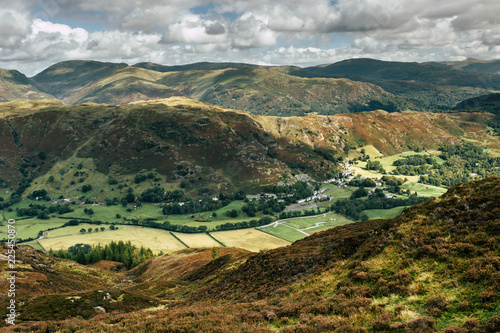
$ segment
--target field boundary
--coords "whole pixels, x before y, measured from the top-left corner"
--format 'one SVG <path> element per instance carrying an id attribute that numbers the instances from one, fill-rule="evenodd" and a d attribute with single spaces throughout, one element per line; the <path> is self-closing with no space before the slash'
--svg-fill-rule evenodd
<path id="1" fill-rule="evenodd" d="M 170 234 L 183 245 L 187 248 L 189 249 L 191 247 L 189 246 L 176 236 L 173 232 L 169 231 Z"/>
<path id="2" fill-rule="evenodd" d="M 208 235 L 218 243 L 222 246 L 225 247 L 227 247 L 227 245 L 226 245 L 220 241 L 208 232 L 207 231 L 207 235 Z"/>
<path id="3" fill-rule="evenodd" d="M 283 240 L 293 244 L 295 241 L 293 242 L 282 237 L 277 235 L 272 234 L 264 230 L 259 229 L 255 228 L 253 229 L 257 229 L 255 230 L 265 233 L 274 237 L 279 238 Z"/>

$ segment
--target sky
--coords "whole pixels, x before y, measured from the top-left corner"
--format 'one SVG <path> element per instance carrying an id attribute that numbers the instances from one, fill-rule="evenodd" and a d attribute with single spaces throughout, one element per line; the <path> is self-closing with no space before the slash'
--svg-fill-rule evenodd
<path id="1" fill-rule="evenodd" d="M 266 65 L 285 65 L 312 66 L 340 61 L 345 59 L 365 57 L 393 61 L 414 61 L 418 62 L 475 58 L 487 60 L 500 59 L 500 1 L 495 0 L 282 0 L 99 0 L 0 0 L 0 69 L 16 69 L 30 77 L 55 63 L 68 60 L 92 60 L 133 64 L 141 62 L 153 62 L 165 65 L 184 64 L 203 61 L 218 62 L 241 62 Z"/>

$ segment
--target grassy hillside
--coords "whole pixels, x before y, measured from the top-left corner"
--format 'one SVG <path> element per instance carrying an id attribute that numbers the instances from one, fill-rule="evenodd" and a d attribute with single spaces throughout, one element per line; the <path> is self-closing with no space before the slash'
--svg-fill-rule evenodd
<path id="1" fill-rule="evenodd" d="M 231 68 L 235 69 L 239 69 L 255 67 L 261 67 L 256 65 L 241 63 L 236 63 L 226 62 L 222 63 L 202 62 L 190 64 L 171 66 L 162 65 L 154 63 L 148 62 L 144 62 L 133 65 L 133 66 L 156 71 L 159 72 L 173 72 L 177 71 L 210 70 L 218 70 Z"/>
<path id="2" fill-rule="evenodd" d="M 150 99 L 165 98 L 182 94 L 155 82 L 161 77 L 160 73 L 130 66 L 126 64 L 104 63 L 93 61 L 66 61 L 54 65 L 30 79 L 41 89 L 55 96 L 62 101 L 68 104 L 75 104 L 85 102 L 106 103 L 117 104 Z"/>
<path id="3" fill-rule="evenodd" d="M 488 61 L 471 58 L 461 61 L 446 61 L 430 62 L 424 63 L 429 65 L 441 67 L 446 67 L 461 70 L 469 72 L 488 73 L 493 74 L 500 74 L 500 60 L 492 60 Z"/>
<path id="4" fill-rule="evenodd" d="M 0 102 L 6 102 L 15 100 L 19 99 L 40 100 L 54 98 L 49 94 L 45 93 L 36 88 L 32 83 L 26 76 L 19 72 L 15 70 L 8 70 L 0 69 Z"/>
<path id="5" fill-rule="evenodd" d="M 92 104 L 73 106 L 54 106 L 33 110 L 22 110 L 15 112 L 9 108 L 0 120 L 0 133 L 2 147 L 1 158 L 7 170 L 1 175 L 3 186 L 11 186 L 15 188 L 21 179 L 32 181 L 33 190 L 47 186 L 53 191 L 66 195 L 79 190 L 85 185 L 91 185 L 94 190 L 87 195 L 105 197 L 119 195 L 106 181 L 109 176 L 115 177 L 122 183 L 134 183 L 135 175 L 152 171 L 158 180 L 143 183 L 151 185 L 160 182 L 169 185 L 171 189 L 179 189 L 179 183 L 186 181 L 185 191 L 207 188 L 215 194 L 221 191 L 234 191 L 234 184 L 238 181 L 238 189 L 259 188 L 267 184 L 276 182 L 291 174 L 290 165 L 316 177 L 325 177 L 336 168 L 332 161 L 328 161 L 310 146 L 298 140 L 278 139 L 266 131 L 246 113 L 227 111 L 214 106 L 185 99 L 176 98 L 155 103 L 130 104 L 117 107 Z"/>
<path id="6" fill-rule="evenodd" d="M 396 111 L 403 108 L 404 102 L 395 98 L 379 87 L 373 85 L 342 79 L 309 79 L 290 76 L 269 68 L 259 68 L 229 69 L 216 72 L 176 72 L 166 76 L 159 82 L 176 89 L 182 88 L 182 92 L 196 99 L 225 107 L 249 111 L 256 114 L 285 116 L 304 115 L 308 113 L 327 114 L 345 113 L 383 109 L 390 111 Z"/>
<path id="7" fill-rule="evenodd" d="M 155 258 L 129 272 L 135 277 L 112 291 L 109 296 L 116 300 L 119 293 L 135 296 L 135 301 L 120 309 L 129 313 L 89 315 L 84 311 L 67 310 L 70 320 L 61 321 L 48 304 L 60 304 L 56 295 L 43 299 L 35 294 L 25 307 L 30 307 L 32 323 L 20 323 L 10 331 L 31 331 L 84 330 L 88 332 L 131 332 L 171 331 L 194 332 L 474 332 L 497 332 L 500 328 L 499 274 L 500 206 L 500 176 L 453 187 L 441 197 L 406 209 L 401 216 L 391 219 L 353 223 L 316 233 L 289 246 L 251 255 L 247 252 L 230 248 L 209 250 L 184 250 L 173 255 Z M 130 308 L 132 304 L 137 308 L 144 307 L 148 301 L 151 307 L 163 302 L 168 308 L 155 307 L 148 315 Z M 48 267 L 67 262 L 37 254 L 37 260 L 53 260 Z M 101 306 L 108 312 L 118 308 L 112 303 L 100 302 Z M 86 321 L 74 318 L 77 313 L 85 314 Z M 72 271 L 57 269 L 64 277 Z M 34 265 L 33 270 L 38 273 L 42 267 Z M 82 291 L 78 296 L 89 294 Z M 74 270 L 81 266 L 74 264 Z"/>
<path id="8" fill-rule="evenodd" d="M 87 195 L 102 201 L 106 198 L 121 197 L 126 189 L 108 185 L 108 177 L 114 177 L 122 184 L 133 184 L 137 195 L 155 183 L 175 191 L 184 180 L 185 192 L 208 188 L 207 195 L 234 190 L 237 183 L 240 189 L 257 189 L 304 172 L 318 180 L 326 179 L 336 172 L 336 162 L 353 150 L 366 145 L 372 145 L 386 156 L 416 148 L 436 149 L 441 143 L 458 143 L 461 139 L 484 130 L 483 143 L 485 148 L 499 149 L 498 137 L 488 135 L 486 121 L 496 121 L 495 115 L 477 114 L 473 120 L 466 114 L 392 113 L 381 111 L 334 116 L 280 117 L 262 117 L 239 111 L 231 111 L 184 98 L 172 98 L 167 100 L 126 104 L 120 106 L 89 104 L 65 106 L 47 102 L 39 104 L 29 102 L 0 105 L 0 156 L 4 170 L 0 176 L 1 186 L 16 189 L 22 180 L 30 192 L 46 188 L 54 195 L 82 196 L 82 186 L 89 185 L 93 188 Z M 134 184 L 134 176 L 153 172 L 153 179 Z"/>
<path id="9" fill-rule="evenodd" d="M 118 104 L 133 101 L 163 98 L 178 95 L 186 95 L 201 101 L 263 115 L 303 115 L 307 113 L 333 114 L 360 111 L 367 111 L 381 108 L 390 111 L 403 109 L 404 101 L 396 99 L 379 87 L 364 83 L 346 80 L 324 79 L 307 79 L 290 76 L 280 72 L 279 68 L 230 63 L 201 63 L 178 66 L 165 66 L 149 63 L 142 63 L 131 67 L 124 64 L 102 63 L 91 61 L 68 61 L 54 65 L 32 78 L 34 84 L 68 104 L 89 102 Z"/>
<path id="10" fill-rule="evenodd" d="M 457 110 L 472 112 L 488 112 L 496 115 L 500 115 L 500 93 L 495 93 L 493 94 L 483 95 L 465 100 L 457 104 L 453 109 Z"/>

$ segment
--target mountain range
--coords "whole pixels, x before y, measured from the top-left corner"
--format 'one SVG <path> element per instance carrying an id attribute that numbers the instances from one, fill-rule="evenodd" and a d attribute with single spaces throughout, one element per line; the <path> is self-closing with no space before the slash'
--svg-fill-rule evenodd
<path id="1" fill-rule="evenodd" d="M 167 66 L 151 63 L 140 63 L 132 66 L 122 63 L 105 63 L 93 61 L 68 61 L 55 64 L 31 78 L 15 71 L 2 71 L 0 77 L 0 97 L 4 102 L 22 98 L 35 100 L 51 98 L 59 100 L 66 104 L 91 103 L 117 104 L 143 100 L 167 98 L 173 96 L 184 96 L 223 107 L 248 111 L 258 115 L 299 116 L 310 114 L 328 115 L 381 109 L 389 112 L 409 110 L 418 111 L 438 111 L 449 110 L 464 100 L 500 90 L 500 75 L 493 69 L 487 71 L 476 66 L 487 65 L 494 69 L 496 62 L 473 62 L 470 66 L 447 63 L 410 63 L 382 61 L 371 59 L 352 59 L 332 64 L 302 68 L 294 66 L 262 66 L 239 63 L 199 63 L 176 66 Z"/>

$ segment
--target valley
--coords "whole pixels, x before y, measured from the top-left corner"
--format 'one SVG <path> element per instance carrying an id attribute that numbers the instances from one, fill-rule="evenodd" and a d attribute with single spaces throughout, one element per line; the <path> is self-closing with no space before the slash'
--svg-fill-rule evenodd
<path id="1" fill-rule="evenodd" d="M 173 67 L 146 62 L 135 65 L 82 61 L 59 62 L 31 78 L 14 71 L 0 71 L 0 238 L 4 251 L 15 249 L 19 313 L 17 325 L 5 331 L 222 332 L 494 332 L 498 327 L 499 221 L 500 137 L 496 93 L 500 80 L 494 63 L 399 63 L 360 58 L 328 65 L 303 68 L 292 66 L 263 66 L 235 63 L 200 63 Z M 7 278 L 8 256 L 1 255 L 2 278 Z M 8 298 L 0 298 L 0 314 L 4 315 Z M 9 244 L 14 222 L 16 246 Z M 8 284 L 0 284 L 2 295 Z"/>

